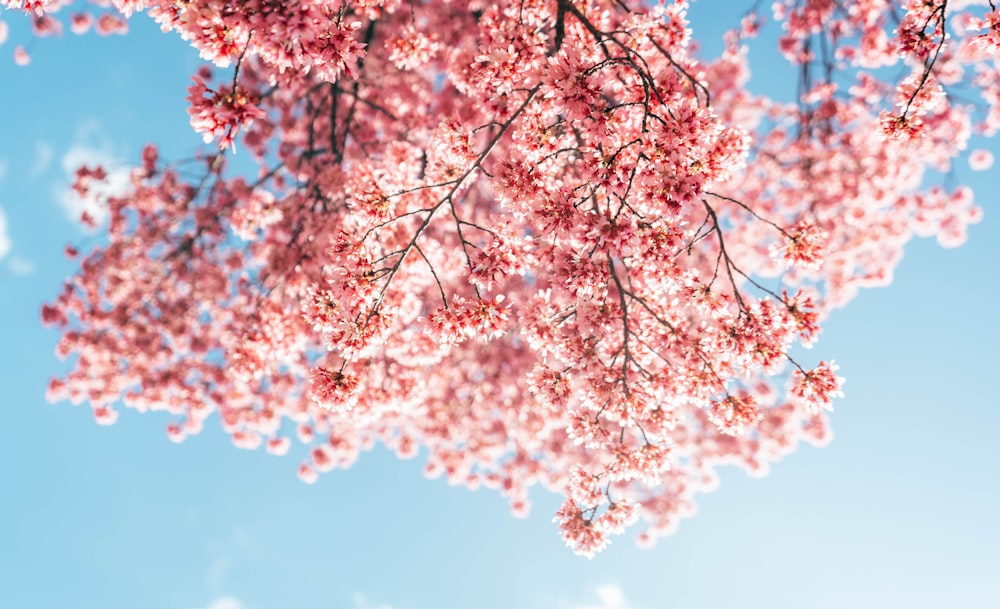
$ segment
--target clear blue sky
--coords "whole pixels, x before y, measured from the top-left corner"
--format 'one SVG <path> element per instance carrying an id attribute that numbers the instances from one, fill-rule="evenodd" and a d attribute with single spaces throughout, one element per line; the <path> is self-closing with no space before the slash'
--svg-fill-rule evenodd
<path id="1" fill-rule="evenodd" d="M 44 402 L 46 380 L 62 368 L 52 353 L 57 336 L 39 325 L 38 308 L 55 294 L 72 266 L 59 255 L 64 243 L 88 239 L 69 221 L 60 203 L 69 178 L 62 161 L 89 155 L 135 162 L 144 141 L 160 142 L 166 158 L 186 157 L 200 142 L 187 126 L 184 92 L 198 61 L 196 54 L 140 17 L 127 38 L 69 37 L 33 42 L 31 66 L 17 69 L 9 58 L 14 44 L 26 41 L 23 17 L 8 12 L 12 39 L 0 49 L 0 204 L 10 248 L 0 259 L 0 412 L 4 416 L 0 446 L 0 606 L 13 609 L 665 609 L 740 607 L 744 609 L 940 608 L 995 609 L 1000 605 L 1000 404 L 996 381 L 1000 368 L 1000 215 L 997 210 L 1000 169 L 976 175 L 959 166 L 958 178 L 974 185 L 986 215 L 964 248 L 944 251 L 928 240 L 913 241 L 891 287 L 867 292 L 831 319 L 812 355 L 836 359 L 848 380 L 834 416 L 835 441 L 826 449 L 803 448 L 759 481 L 727 469 L 720 490 L 701 498 L 700 513 L 652 550 L 640 550 L 625 536 L 592 561 L 576 557 L 565 549 L 550 519 L 558 500 L 538 491 L 532 517 L 516 521 L 497 494 L 469 491 L 422 478 L 420 461 L 400 462 L 380 449 L 366 455 L 350 471 L 327 474 L 314 486 L 303 485 L 294 475 L 300 452 L 282 458 L 236 450 L 213 428 L 179 446 L 166 441 L 165 418 L 125 411 L 113 428 L 96 427 L 88 409 Z M 699 19 L 723 3 L 703 1 L 694 14 Z"/>

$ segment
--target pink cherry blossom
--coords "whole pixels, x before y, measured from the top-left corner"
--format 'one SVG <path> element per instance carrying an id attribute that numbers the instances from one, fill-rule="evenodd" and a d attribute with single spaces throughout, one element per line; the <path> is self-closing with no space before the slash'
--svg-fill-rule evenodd
<path id="1" fill-rule="evenodd" d="M 826 444 L 844 381 L 827 355 L 792 357 L 798 346 L 816 347 L 826 317 L 865 288 L 888 285 L 908 240 L 933 235 L 944 246 L 959 245 L 982 214 L 969 187 L 936 185 L 959 161 L 984 171 L 993 161 L 986 150 L 967 152 L 971 138 L 1000 131 L 999 17 L 995 6 L 942 0 L 774 1 L 770 14 L 734 15 L 719 58 L 701 57 L 686 1 L 532 0 L 478 2 L 371 0 L 218 3 L 204 0 L 117 0 L 103 13 L 77 12 L 67 18 L 71 32 L 123 33 L 138 10 L 190 43 L 205 61 L 188 89 L 189 122 L 209 146 L 188 163 L 170 162 L 151 144 L 144 147 L 124 193 L 108 196 L 102 167 L 80 167 L 72 187 L 108 209 L 97 245 L 65 248 L 79 269 L 41 310 L 42 321 L 62 334 L 55 353 L 70 362 L 68 372 L 48 385 L 48 399 L 90 404 L 98 424 L 114 423 L 121 409 L 165 413 L 167 438 L 177 442 L 218 424 L 236 447 L 293 455 L 300 480 L 310 484 L 380 443 L 404 458 L 423 457 L 426 476 L 502 494 L 518 517 L 529 513 L 529 488 L 542 486 L 564 498 L 555 520 L 569 548 L 590 557 L 631 527 L 648 546 L 695 512 L 695 496 L 718 485 L 717 467 L 731 463 L 759 476 L 803 442 Z M 748 90 L 753 45 L 763 45 L 771 32 L 800 95 L 790 103 Z M 38 36 L 61 31 L 61 1 L 0 0 L 29 19 Z M 29 55 L 18 45 L 13 60 L 25 66 Z"/>
<path id="2" fill-rule="evenodd" d="M 25 66 L 29 64 L 31 60 L 30 56 L 23 46 L 19 46 L 15 47 L 13 55 L 15 63 L 19 66 Z"/>
<path id="3" fill-rule="evenodd" d="M 86 33 L 90 29 L 93 24 L 93 17 L 88 13 L 76 13 L 71 16 L 70 21 L 70 29 L 72 33 L 80 35 Z"/>
<path id="4" fill-rule="evenodd" d="M 981 149 L 973 150 L 969 155 L 969 167 L 975 171 L 984 171 L 988 170 L 993 166 L 994 160 L 994 156 L 989 150 Z"/>

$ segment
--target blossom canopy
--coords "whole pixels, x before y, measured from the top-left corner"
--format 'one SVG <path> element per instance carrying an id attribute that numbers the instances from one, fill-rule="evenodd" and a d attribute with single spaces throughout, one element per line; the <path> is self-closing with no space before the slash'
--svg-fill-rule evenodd
<path id="1" fill-rule="evenodd" d="M 980 215 L 970 188 L 937 186 L 933 180 L 959 160 L 983 171 L 993 164 L 988 151 L 965 152 L 972 134 L 993 135 L 1000 126 L 1000 12 L 992 4 L 953 0 L 777 1 L 769 13 L 735 14 L 720 58 L 700 59 L 683 0 L 653 4 L 638 0 L 245 0 L 118 0 L 67 12 L 59 0 L 0 0 L 27 15 L 37 37 L 70 31 L 124 34 L 129 16 L 141 11 L 192 44 L 206 61 L 188 88 L 190 123 L 209 146 L 190 161 L 165 162 L 154 144 L 146 145 L 123 195 L 98 188 L 108 175 L 102 167 L 80 167 L 73 188 L 108 211 L 108 220 L 81 218 L 104 236 L 90 251 L 66 248 L 80 266 L 41 316 L 62 333 L 57 353 L 73 359 L 70 371 L 50 384 L 49 399 L 89 403 L 99 424 L 115 423 L 119 407 L 170 413 L 167 436 L 178 443 L 217 419 L 236 446 L 284 455 L 296 441 L 309 447 L 297 475 L 311 484 L 321 472 L 350 466 L 362 451 L 380 442 L 405 458 L 424 454 L 427 475 L 502 492 L 515 514 L 527 513 L 529 488 L 537 483 L 566 497 L 555 518 L 569 547 L 589 557 L 634 524 L 644 544 L 671 532 L 694 508 L 693 495 L 716 485 L 716 467 L 733 463 L 759 475 L 803 441 L 821 445 L 831 440 L 828 415 L 843 383 L 832 360 L 801 362 L 795 348 L 814 345 L 824 319 L 864 287 L 885 286 L 911 237 L 935 235 L 943 246 L 959 245 Z M 748 47 L 765 27 L 779 28 L 778 51 L 800 82 L 792 103 L 749 92 Z M 252 173 L 232 169 L 233 154 L 250 157 Z M 28 53 L 18 45 L 11 61 L 28 65 Z"/>

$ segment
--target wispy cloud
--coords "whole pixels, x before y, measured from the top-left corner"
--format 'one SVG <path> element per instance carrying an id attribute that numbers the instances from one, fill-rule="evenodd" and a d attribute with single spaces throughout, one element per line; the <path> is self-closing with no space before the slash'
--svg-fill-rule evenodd
<path id="1" fill-rule="evenodd" d="M 205 574 L 205 583 L 208 590 L 217 593 L 222 586 L 224 581 L 231 569 L 232 563 L 228 556 L 220 556 L 211 562 Z"/>
<path id="2" fill-rule="evenodd" d="M 35 159 L 29 171 L 29 177 L 38 177 L 48 169 L 51 164 L 54 154 L 53 146 L 44 141 L 39 141 L 35 143 Z"/>
<path id="3" fill-rule="evenodd" d="M 24 277 L 34 274 L 36 267 L 32 261 L 22 258 L 16 255 L 12 255 L 7 262 L 7 266 L 11 273 L 17 276 Z"/>
<path id="4" fill-rule="evenodd" d="M 372 605 L 363 593 L 358 592 L 353 595 L 353 601 L 354 609 L 393 609 L 390 605 L 384 604 Z"/>
<path id="5" fill-rule="evenodd" d="M 590 602 L 583 604 L 578 604 L 570 605 L 570 609 L 638 609 L 637 607 L 628 602 L 620 585 L 616 583 L 607 583 L 596 587 L 593 592 L 596 597 L 596 602 Z"/>
<path id="6" fill-rule="evenodd" d="M 6 177 L 7 171 L 7 164 L 6 160 L 0 159 L 0 182 Z"/>
<path id="7" fill-rule="evenodd" d="M 1 207 L 0 210 L 0 261 L 7 255 L 11 248 L 12 244 L 8 232 L 6 215 Z"/>
<path id="8" fill-rule="evenodd" d="M 74 141 L 59 160 L 65 176 L 56 196 L 70 221 L 79 222 L 85 211 L 98 224 L 104 223 L 108 217 L 108 210 L 105 202 L 108 197 L 122 195 L 129 187 L 130 168 L 115 154 L 96 121 L 88 121 L 78 128 Z M 82 196 L 70 187 L 75 179 L 76 172 L 82 165 L 92 169 L 100 165 L 108 175 L 104 181 L 93 183 L 86 196 Z"/>
<path id="9" fill-rule="evenodd" d="M 216 599 L 207 605 L 205 609 L 245 609 L 245 605 L 237 598 L 229 596 L 225 596 Z"/>
<path id="10" fill-rule="evenodd" d="M 231 596 L 220 596 L 209 603 L 204 609 L 248 609 L 246 605 L 238 598 Z M 353 595 L 353 609 L 393 609 L 389 604 L 372 604 L 363 593 L 358 592 Z"/>

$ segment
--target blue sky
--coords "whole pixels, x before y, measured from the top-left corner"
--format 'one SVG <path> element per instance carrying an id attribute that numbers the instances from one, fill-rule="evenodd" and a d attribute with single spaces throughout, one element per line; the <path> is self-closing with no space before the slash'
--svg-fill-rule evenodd
<path id="1" fill-rule="evenodd" d="M 52 354 L 57 335 L 39 326 L 38 308 L 55 294 L 72 267 L 59 253 L 66 242 L 88 242 L 65 212 L 68 169 L 81 160 L 134 163 L 144 141 L 158 141 L 166 158 L 185 158 L 201 141 L 187 126 L 183 96 L 198 59 L 194 52 L 140 17 L 127 38 L 67 37 L 31 43 L 32 65 L 18 69 L 9 58 L 13 45 L 27 41 L 23 17 L 7 13 L 12 34 L 0 51 L 0 347 L 0 410 L 5 418 L 0 453 L 0 606 L 21 609 L 676 609 L 721 607 L 818 609 L 880 607 L 994 609 L 1000 602 L 1000 441 L 1000 399 L 996 390 L 1000 337 L 1000 224 L 997 168 L 977 175 L 959 165 L 957 178 L 974 186 L 986 216 L 959 250 L 942 250 L 931 239 L 912 242 L 890 288 L 863 292 L 848 308 L 833 315 L 812 355 L 836 359 L 848 384 L 834 414 L 835 440 L 827 449 L 804 448 L 758 480 L 727 469 L 720 490 L 701 498 L 699 515 L 651 550 L 641 550 L 626 536 L 590 562 L 568 552 L 550 521 L 559 499 L 536 491 L 531 518 L 513 519 L 503 499 L 488 491 L 472 492 L 422 478 L 420 460 L 402 462 L 378 448 L 349 471 L 327 474 L 310 487 L 294 476 L 300 453 L 281 458 L 234 449 L 215 428 L 176 446 L 164 437 L 165 418 L 125 411 L 113 428 L 96 427 L 88 409 L 44 402 L 45 383 L 63 367 Z M 703 19 L 712 2 L 702 2 L 694 16 Z"/>

